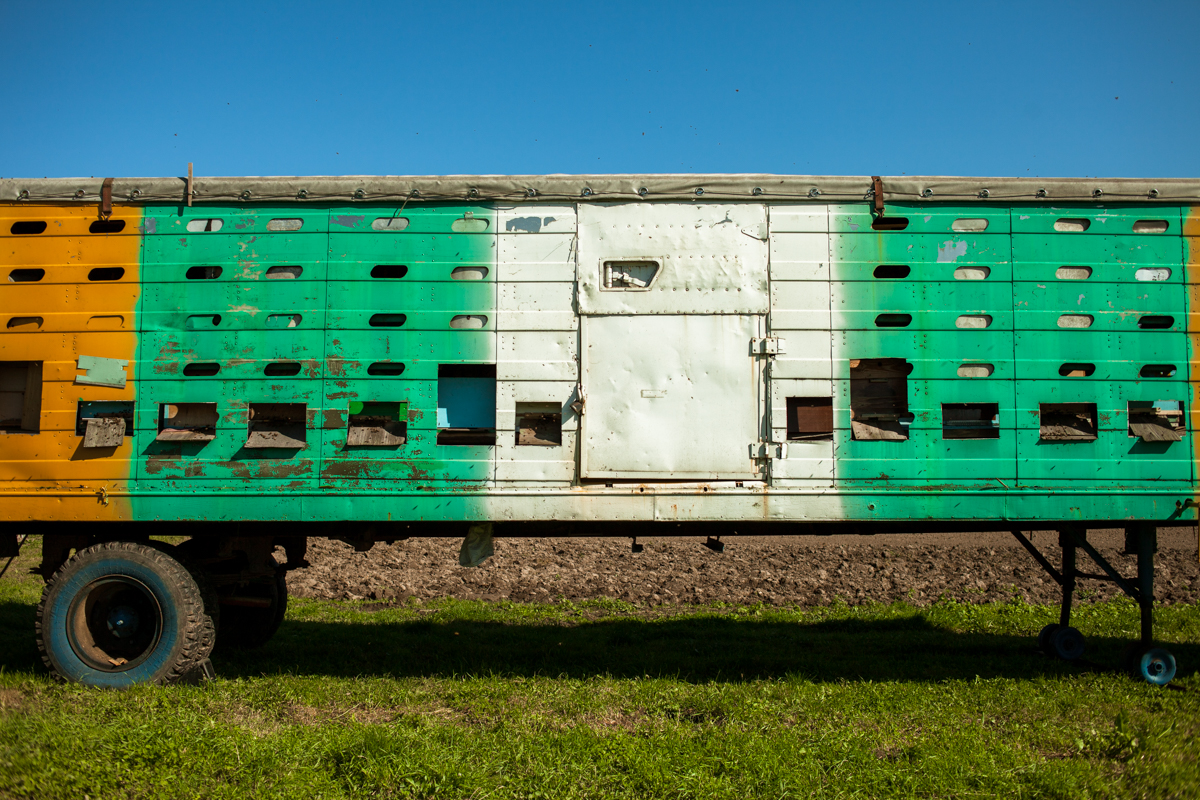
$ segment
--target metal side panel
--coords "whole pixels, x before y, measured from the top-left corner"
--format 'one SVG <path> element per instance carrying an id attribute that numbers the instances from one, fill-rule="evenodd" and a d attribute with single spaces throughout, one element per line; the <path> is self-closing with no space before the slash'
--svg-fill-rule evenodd
<path id="1" fill-rule="evenodd" d="M 749 315 L 652 315 L 644 316 L 596 316 L 583 319 L 584 381 L 585 406 L 583 420 L 582 476 L 588 478 L 665 479 L 736 479 L 757 477 L 757 469 L 750 456 L 750 444 L 759 440 L 762 411 L 761 366 L 750 353 L 750 339 L 758 335 L 762 318 Z"/>

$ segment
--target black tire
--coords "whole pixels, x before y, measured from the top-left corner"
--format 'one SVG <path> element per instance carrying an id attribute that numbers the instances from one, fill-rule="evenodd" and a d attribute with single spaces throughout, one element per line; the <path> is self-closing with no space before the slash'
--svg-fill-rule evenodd
<path id="1" fill-rule="evenodd" d="M 285 572 L 272 555 L 268 560 L 273 573 L 272 577 L 256 581 L 235 590 L 234 594 L 222 597 L 220 624 L 217 636 L 217 646 L 219 650 L 231 649 L 244 650 L 257 648 L 265 644 L 275 635 L 285 616 L 288 597 Z M 246 601 L 259 601 L 263 605 L 248 605 Z"/>
<path id="2" fill-rule="evenodd" d="M 80 550 L 53 574 L 45 586 L 36 616 L 37 645 L 46 665 L 57 677 L 89 685 L 122 689 L 140 683 L 170 683 L 186 676 L 208 657 L 215 643 L 215 625 L 205 606 L 203 591 L 186 568 L 161 548 L 134 542 L 107 542 Z"/>

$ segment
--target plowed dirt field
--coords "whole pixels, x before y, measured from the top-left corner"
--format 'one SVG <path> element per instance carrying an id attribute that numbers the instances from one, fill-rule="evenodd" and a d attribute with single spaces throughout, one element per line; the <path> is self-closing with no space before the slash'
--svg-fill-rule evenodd
<path id="1" fill-rule="evenodd" d="M 338 541 L 310 540 L 309 567 L 288 574 L 290 593 L 304 597 L 374 600 L 389 604 L 413 597 L 532 601 L 564 598 L 577 600 L 607 597 L 639 604 L 767 603 L 773 605 L 821 605 L 839 598 L 850 604 L 904 600 L 921 606 L 945 597 L 974 602 L 1001 601 L 1017 596 L 1034 603 L 1058 603 L 1060 588 L 1009 533 L 852 536 L 723 537 L 725 553 L 712 552 L 697 537 L 640 539 L 646 550 L 631 554 L 629 538 L 495 539 L 495 555 L 480 567 L 467 569 L 458 566 L 459 539 L 416 539 L 378 546 L 363 554 Z M 1160 603 L 1200 601 L 1200 568 L 1195 527 L 1160 530 L 1156 591 Z M 1121 555 L 1123 536 L 1120 531 L 1092 531 L 1088 538 L 1124 575 L 1135 575 L 1135 558 Z M 1110 582 L 1080 581 L 1083 599 L 1104 599 L 1120 593 Z M 1060 558 L 1056 532 L 1032 533 L 1033 540 L 1057 567 Z M 1101 572 L 1081 550 L 1078 561 L 1082 571 Z"/>

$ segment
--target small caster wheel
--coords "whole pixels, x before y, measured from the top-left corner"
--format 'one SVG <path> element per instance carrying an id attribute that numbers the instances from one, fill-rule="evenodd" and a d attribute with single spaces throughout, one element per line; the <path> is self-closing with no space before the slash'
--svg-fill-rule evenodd
<path id="1" fill-rule="evenodd" d="M 1040 650 L 1047 655 L 1054 656 L 1055 654 L 1051 648 L 1050 643 L 1051 638 L 1056 631 L 1060 629 L 1060 625 L 1056 623 L 1052 623 L 1043 627 L 1039 632 L 1037 638 L 1037 643 Z"/>
<path id="2" fill-rule="evenodd" d="M 1150 645 L 1143 645 L 1131 650 L 1129 662 L 1130 669 L 1134 677 L 1156 686 L 1166 686 L 1175 676 L 1177 667 L 1175 658 L 1168 650 Z"/>
<path id="3" fill-rule="evenodd" d="M 1078 659 L 1083 655 L 1085 648 L 1085 642 L 1083 637 L 1077 629 L 1069 627 L 1061 627 L 1050 636 L 1050 647 L 1053 655 L 1067 661 L 1073 661 Z"/>

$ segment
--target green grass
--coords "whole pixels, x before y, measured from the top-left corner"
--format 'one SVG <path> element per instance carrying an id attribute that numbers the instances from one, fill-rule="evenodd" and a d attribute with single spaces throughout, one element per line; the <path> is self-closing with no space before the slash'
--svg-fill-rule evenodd
<path id="1" fill-rule="evenodd" d="M 835 606 L 816 609 L 721 606 L 652 610 L 612 600 L 534 604 L 443 601 L 390 608 L 368 603 L 295 601 L 277 638 L 261 650 L 214 658 L 219 679 L 202 687 L 144 687 L 117 693 L 55 683 L 41 669 L 32 639 L 33 612 L 41 581 L 15 573 L 0 580 L 0 797 L 406 798 L 1107 797 L 1200 797 L 1200 605 L 1158 608 L 1158 633 L 1182 662 L 1176 691 L 1151 688 L 1116 672 L 1122 649 L 1137 629 L 1136 607 L 1126 601 L 1081 605 L 1074 620 L 1089 642 L 1088 664 L 1066 664 L 1034 654 L 1032 638 L 1053 612 L 1023 603 Z"/>

